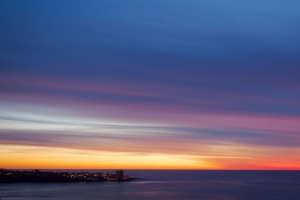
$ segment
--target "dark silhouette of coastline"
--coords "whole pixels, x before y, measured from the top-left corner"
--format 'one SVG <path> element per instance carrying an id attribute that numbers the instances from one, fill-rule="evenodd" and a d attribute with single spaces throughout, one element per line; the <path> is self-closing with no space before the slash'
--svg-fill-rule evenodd
<path id="1" fill-rule="evenodd" d="M 37 169 L 29 171 L 24 170 L 9 170 L 0 168 L 0 183 L 6 183 L 29 182 L 39 182 L 43 183 L 52 182 L 99 182 L 104 181 L 123 182 L 130 181 L 139 179 L 137 177 L 133 177 L 125 176 L 123 170 L 118 170 L 115 174 L 111 174 L 102 172 L 97 172 L 93 173 L 89 172 L 80 172 L 76 173 L 72 172 L 61 172 L 45 171 L 41 171 Z"/>

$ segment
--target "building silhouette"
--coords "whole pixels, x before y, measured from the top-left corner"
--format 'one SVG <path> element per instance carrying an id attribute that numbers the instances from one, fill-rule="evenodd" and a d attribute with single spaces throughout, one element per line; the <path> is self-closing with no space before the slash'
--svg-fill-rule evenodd
<path id="1" fill-rule="evenodd" d="M 124 175 L 124 171 L 120 170 L 117 170 L 116 173 L 116 178 L 118 179 L 122 179 Z"/>

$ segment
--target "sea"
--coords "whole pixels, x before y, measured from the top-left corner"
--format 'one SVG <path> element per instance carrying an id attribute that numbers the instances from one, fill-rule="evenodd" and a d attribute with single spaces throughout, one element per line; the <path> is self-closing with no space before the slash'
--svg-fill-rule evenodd
<path id="1" fill-rule="evenodd" d="M 211 171 L 207 170 L 195 171 L 157 170 L 125 170 L 125 175 L 142 178 L 141 179 L 129 182 L 103 182 L 59 183 L 0 183 L 0 200 L 99 200 L 133 200 L 137 199 L 148 200 L 300 200 L 300 171 L 238 171 L 234 170 L 230 171 Z M 113 171 L 107 170 L 96 170 L 96 171 L 103 172 L 113 173 Z M 85 171 L 96 172 L 94 170 L 78 170 Z"/>

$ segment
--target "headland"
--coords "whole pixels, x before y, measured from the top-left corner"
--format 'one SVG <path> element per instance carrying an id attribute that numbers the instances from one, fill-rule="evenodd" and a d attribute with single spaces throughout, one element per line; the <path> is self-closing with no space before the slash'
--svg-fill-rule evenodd
<path id="1" fill-rule="evenodd" d="M 114 174 L 107 173 L 103 172 L 63 172 L 45 171 L 41 171 L 37 169 L 33 170 L 10 170 L 0 168 L 0 183 L 6 183 L 29 182 L 38 182 L 42 183 L 55 182 L 99 182 L 103 181 L 116 182 L 124 182 L 128 181 L 137 180 L 137 177 L 131 177 L 124 175 L 124 171 L 119 170 Z"/>

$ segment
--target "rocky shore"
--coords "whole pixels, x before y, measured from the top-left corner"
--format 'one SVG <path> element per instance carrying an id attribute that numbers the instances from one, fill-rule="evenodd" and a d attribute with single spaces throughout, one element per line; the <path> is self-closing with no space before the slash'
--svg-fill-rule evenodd
<path id="1" fill-rule="evenodd" d="M 97 172 L 93 173 L 89 172 L 76 172 L 78 173 L 70 172 L 63 172 L 45 171 L 41 171 L 37 169 L 28 171 L 24 170 L 14 170 L 0 169 L 0 182 L 4 183 L 27 182 L 93 182 L 108 181 L 121 182 L 130 181 L 138 179 L 137 177 L 132 177 L 126 176 L 122 170 L 118 170 L 115 174 L 111 174 L 103 172 Z"/>

